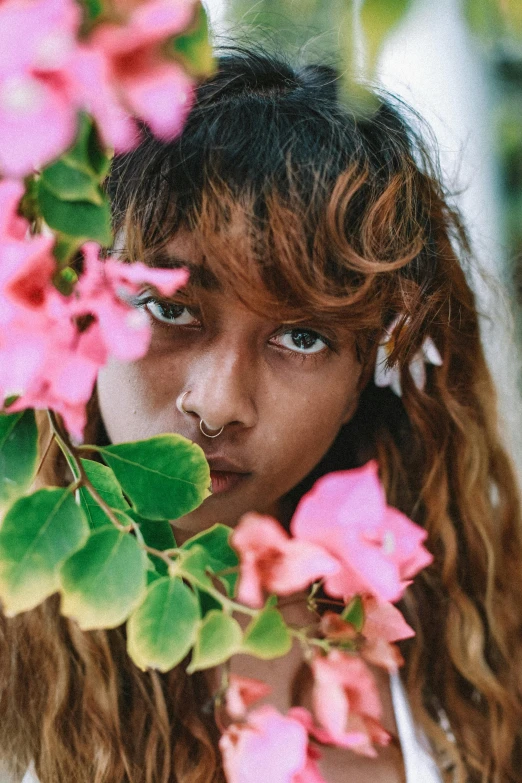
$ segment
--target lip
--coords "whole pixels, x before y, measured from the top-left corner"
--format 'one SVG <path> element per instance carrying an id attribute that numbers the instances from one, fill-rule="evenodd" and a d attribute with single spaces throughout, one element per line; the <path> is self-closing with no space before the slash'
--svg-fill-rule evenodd
<path id="1" fill-rule="evenodd" d="M 218 495 L 230 491 L 234 489 L 247 478 L 251 474 L 245 473 L 218 471 L 210 470 L 212 496 Z"/>
<path id="2" fill-rule="evenodd" d="M 222 456 L 206 456 L 210 469 L 211 484 L 212 496 L 233 490 L 247 478 L 251 473 L 238 464 L 227 458 Z"/>
<path id="3" fill-rule="evenodd" d="M 206 453 L 205 455 L 211 471 L 225 472 L 230 473 L 247 474 L 251 472 L 243 466 L 226 457 L 219 455 L 212 456 Z"/>

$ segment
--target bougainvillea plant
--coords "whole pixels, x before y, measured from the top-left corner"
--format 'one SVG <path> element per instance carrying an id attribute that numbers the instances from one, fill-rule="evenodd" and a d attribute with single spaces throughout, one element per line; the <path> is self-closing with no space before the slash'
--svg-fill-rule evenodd
<path id="1" fill-rule="evenodd" d="M 376 463 L 323 477 L 300 502 L 287 533 L 275 519 L 253 513 L 243 516 L 234 531 L 219 523 L 177 546 L 170 522 L 198 507 L 210 493 L 210 469 L 199 446 L 171 432 L 140 441 L 104 446 L 83 443 L 87 405 L 99 370 L 111 356 L 131 362 L 147 353 L 151 324 L 131 302 L 144 283 L 168 297 L 187 281 L 186 270 L 151 269 L 140 262 L 127 264 L 103 257 L 112 240 L 109 201 L 102 188 L 112 154 L 138 145 L 140 122 L 166 141 L 177 136 L 191 107 L 195 82 L 214 69 L 205 13 L 197 0 L 4 0 L 0 5 L 0 445 L 0 602 L 7 617 L 30 610 L 57 591 L 61 597 L 61 612 L 86 630 L 126 625 L 129 655 L 139 668 L 163 671 L 185 664 L 189 673 L 222 665 L 225 673 L 215 697 L 225 772 L 229 782 L 320 783 L 320 745 L 335 745 L 370 756 L 390 738 L 381 725 L 381 705 L 369 663 L 395 672 L 403 661 L 394 642 L 414 634 L 394 604 L 417 573 L 432 560 L 424 546 L 425 532 L 386 503 Z M 227 662 L 238 652 L 266 660 L 286 655 L 297 640 L 313 680 L 311 709 L 291 708 L 285 716 L 267 703 L 255 705 L 269 694 L 265 683 L 228 674 Z M 74 480 L 68 486 L 33 489 L 38 459 L 35 409 L 47 410 L 53 435 L 67 459 Z M 311 623 L 297 628 L 286 623 L 278 599 L 306 590 Z M 338 611 L 319 611 L 320 595 L 326 595 Z M 79 255 L 82 259 L 79 274 L 71 263 Z M 101 460 L 86 459 L 94 450 Z"/>

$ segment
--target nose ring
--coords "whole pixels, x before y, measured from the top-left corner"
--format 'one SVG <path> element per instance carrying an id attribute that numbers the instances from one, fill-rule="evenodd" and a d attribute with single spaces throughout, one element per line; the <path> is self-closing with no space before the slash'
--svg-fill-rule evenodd
<path id="1" fill-rule="evenodd" d="M 219 436 L 224 430 L 224 426 L 221 426 L 218 430 L 214 430 L 205 423 L 203 419 L 200 419 L 199 427 L 201 432 L 205 437 L 210 438 L 215 438 Z M 190 413 L 183 407 L 183 401 L 190 391 L 189 389 L 180 396 L 176 402 L 176 406 L 180 412 L 185 413 Z M 208 431 L 204 430 L 205 427 Z"/>
<path id="2" fill-rule="evenodd" d="M 223 431 L 225 426 L 221 426 L 221 428 L 216 431 L 217 430 L 210 430 L 216 434 L 209 434 L 211 433 L 205 431 L 204 427 L 208 427 L 202 419 L 200 419 L 200 421 L 199 426 L 200 430 L 205 437 L 211 438 L 215 438 L 219 436 Z"/>

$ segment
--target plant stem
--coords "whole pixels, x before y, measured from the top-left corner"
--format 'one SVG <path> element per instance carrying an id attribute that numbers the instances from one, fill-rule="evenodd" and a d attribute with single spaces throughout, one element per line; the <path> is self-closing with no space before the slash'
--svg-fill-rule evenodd
<path id="1" fill-rule="evenodd" d="M 52 429 L 55 437 L 68 462 L 78 487 L 82 485 L 88 490 L 95 502 L 99 505 L 116 528 L 122 532 L 128 532 L 132 529 L 132 525 L 122 525 L 110 507 L 99 494 L 90 481 L 80 460 L 77 455 L 77 452 L 82 449 L 90 449 L 90 447 L 74 447 L 70 441 L 69 437 L 61 428 L 56 418 L 56 414 L 52 411 L 48 409 L 48 413 Z"/>
<path id="2" fill-rule="evenodd" d="M 82 471 L 83 469 L 72 445 L 66 434 L 61 427 L 57 419 L 54 411 L 48 410 L 47 412 L 51 427 L 54 437 L 63 453 L 75 479 L 81 477 Z"/>

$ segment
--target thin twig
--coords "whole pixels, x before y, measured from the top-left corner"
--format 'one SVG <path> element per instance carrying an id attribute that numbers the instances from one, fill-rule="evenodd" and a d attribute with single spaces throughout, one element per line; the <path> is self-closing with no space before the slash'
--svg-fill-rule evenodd
<path id="1" fill-rule="evenodd" d="M 78 449 L 72 445 L 68 436 L 60 427 L 54 412 L 49 410 L 48 414 L 55 437 L 71 468 L 74 476 L 77 473 L 75 484 L 85 487 L 116 528 L 122 532 L 128 532 L 132 529 L 132 525 L 122 525 L 110 507 L 99 494 L 89 479 L 82 464 L 76 453 Z"/>

